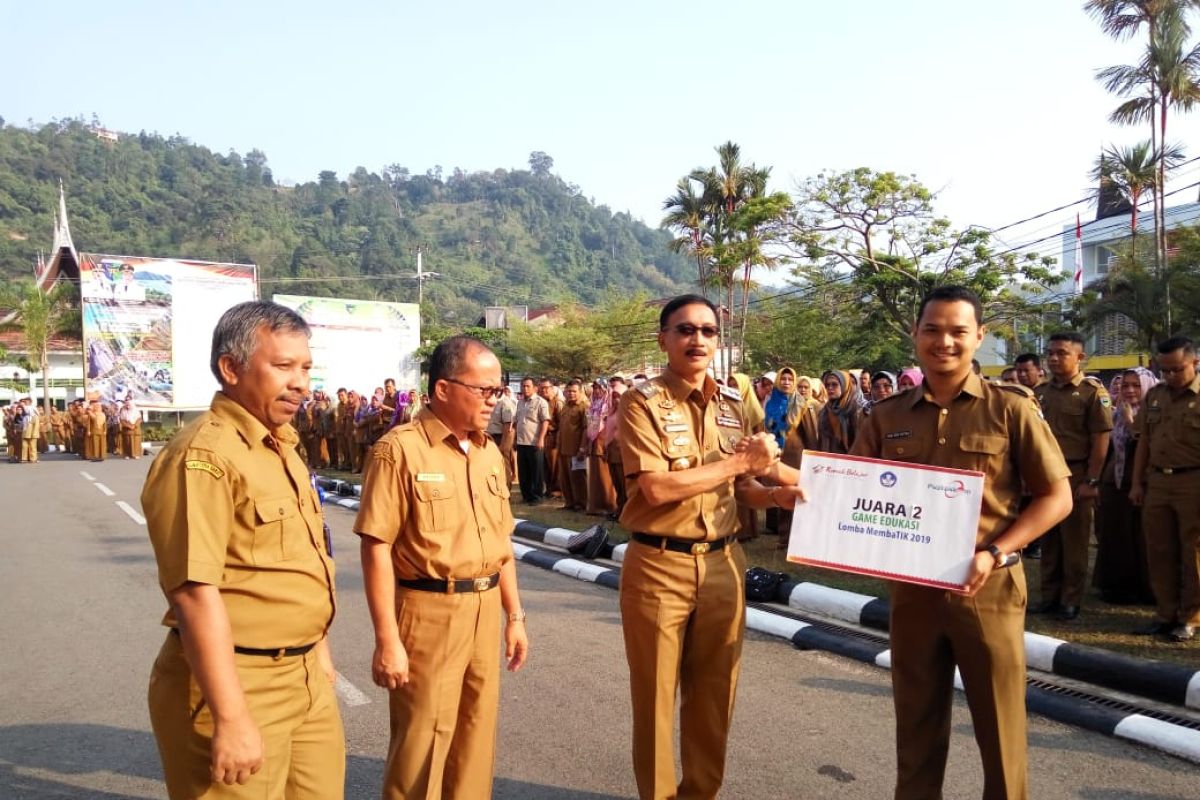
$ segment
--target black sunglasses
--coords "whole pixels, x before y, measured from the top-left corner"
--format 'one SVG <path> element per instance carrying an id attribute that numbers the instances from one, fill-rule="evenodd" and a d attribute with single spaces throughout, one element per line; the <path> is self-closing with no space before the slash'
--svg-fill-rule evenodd
<path id="1" fill-rule="evenodd" d="M 698 332 L 705 338 L 716 338 L 721 330 L 716 325 L 704 325 L 698 326 L 686 323 L 680 323 L 671 327 L 674 331 L 681 336 L 689 338 L 693 336 Z"/>

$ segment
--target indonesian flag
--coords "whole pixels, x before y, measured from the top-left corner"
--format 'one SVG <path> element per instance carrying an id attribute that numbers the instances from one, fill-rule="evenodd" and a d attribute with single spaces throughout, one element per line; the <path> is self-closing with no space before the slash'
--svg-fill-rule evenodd
<path id="1" fill-rule="evenodd" d="M 1077 213 L 1076 228 L 1076 233 L 1074 255 L 1075 268 L 1074 275 L 1074 291 L 1077 296 L 1083 293 L 1083 269 L 1082 246 L 1082 230 L 1079 216 Z"/>

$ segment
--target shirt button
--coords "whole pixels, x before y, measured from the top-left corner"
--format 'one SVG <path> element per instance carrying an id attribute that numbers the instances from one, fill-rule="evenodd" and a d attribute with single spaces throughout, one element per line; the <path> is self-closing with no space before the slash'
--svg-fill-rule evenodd
<path id="1" fill-rule="evenodd" d="M 946 439 L 944 438 L 939 438 L 938 441 L 938 445 L 942 445 L 946 443 Z"/>
<path id="2" fill-rule="evenodd" d="M 480 495 L 479 494 L 478 492 L 474 492 L 472 496 L 473 496 L 474 499 L 478 500 Z"/>
<path id="3" fill-rule="evenodd" d="M 282 515 L 283 515 L 285 510 L 284 507 L 280 507 L 279 510 L 279 514 Z"/>
<path id="4" fill-rule="evenodd" d="M 948 414 L 948 409 L 943 408 L 940 412 L 943 416 L 947 414 Z"/>

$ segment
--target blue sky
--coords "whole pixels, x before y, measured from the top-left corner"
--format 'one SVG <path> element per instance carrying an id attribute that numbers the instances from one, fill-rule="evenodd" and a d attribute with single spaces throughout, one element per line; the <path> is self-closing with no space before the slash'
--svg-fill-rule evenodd
<path id="1" fill-rule="evenodd" d="M 111 129 L 180 134 L 218 151 L 263 149 L 277 180 L 305 181 L 330 168 L 344 176 L 360 164 L 373 171 L 397 162 L 418 173 L 439 163 L 446 171 L 525 167 L 530 151 L 543 150 L 555 159 L 555 171 L 597 201 L 657 225 L 662 202 L 683 173 L 714 162 L 713 147 L 729 138 L 741 144 L 745 159 L 773 168 L 773 188 L 784 190 L 817 171 L 862 166 L 913 174 L 940 194 L 936 207 L 956 223 L 996 227 L 1078 199 L 1088 191 L 1087 173 L 1102 145 L 1144 139 L 1145 131 L 1112 127 L 1105 118 L 1116 102 L 1093 80 L 1096 68 L 1137 58 L 1133 46 L 1113 43 L 1082 10 L 1082 0 L 1007 0 L 990 3 L 937 0 L 862 0 L 856 3 L 611 0 L 607 3 L 343 0 L 339 2 L 192 2 L 0 0 L 0 113 L 10 125 L 94 113 Z M 1009 245 L 1034 240 L 1074 221 L 1074 209 L 1004 232 Z M 1175 116 L 1173 140 L 1195 140 L 1200 120 Z M 1200 181 L 1199 164 L 1184 168 L 1174 186 Z"/>

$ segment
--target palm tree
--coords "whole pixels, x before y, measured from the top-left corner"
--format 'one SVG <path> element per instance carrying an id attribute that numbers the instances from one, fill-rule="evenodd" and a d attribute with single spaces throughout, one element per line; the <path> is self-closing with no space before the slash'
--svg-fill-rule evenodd
<path id="1" fill-rule="evenodd" d="M 1157 186 L 1159 157 L 1150 141 L 1144 141 L 1134 145 L 1120 148 L 1114 145 L 1102 152 L 1091 172 L 1091 180 L 1100 182 L 1101 188 L 1112 187 L 1131 205 L 1131 241 L 1136 244 L 1138 217 L 1138 208 L 1142 194 L 1147 190 L 1153 190 Z M 1162 155 L 1161 161 L 1166 161 L 1172 168 L 1182 162 L 1182 149 L 1170 146 Z"/>
<path id="2" fill-rule="evenodd" d="M 679 180 L 676 187 L 676 193 L 664 201 L 663 210 L 667 213 L 660 224 L 664 227 L 679 231 L 680 235 L 668 245 L 673 252 L 687 251 L 695 257 L 697 263 L 698 285 L 702 294 L 707 297 L 707 290 L 709 279 L 705 266 L 705 259 L 707 249 L 705 239 L 705 204 L 703 196 L 696 193 L 696 182 L 686 177 Z"/>
<path id="3" fill-rule="evenodd" d="M 37 282 L 7 284 L 0 289 L 0 308 L 15 310 L 17 314 L 15 320 L 2 327 L 13 328 L 21 330 L 27 343 L 30 365 L 41 372 L 43 384 L 43 409 L 48 420 L 51 409 L 48 380 L 49 373 L 48 350 L 51 336 L 65 332 L 76 332 L 81 328 L 75 287 L 67 283 L 59 283 L 48 290 L 43 290 Z"/>

